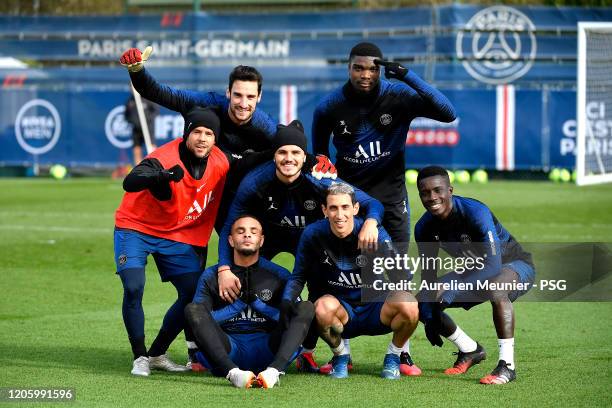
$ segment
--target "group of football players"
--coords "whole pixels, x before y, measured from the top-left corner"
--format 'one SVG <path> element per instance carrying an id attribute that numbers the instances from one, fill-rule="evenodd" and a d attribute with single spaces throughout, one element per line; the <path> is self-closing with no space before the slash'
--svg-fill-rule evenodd
<path id="1" fill-rule="evenodd" d="M 384 357 L 381 377 L 391 379 L 422 374 L 410 355 L 409 339 L 421 320 L 430 344 L 442 347 L 444 337 L 458 348 L 456 363 L 444 373 L 451 375 L 461 374 L 486 358 L 485 349 L 453 322 L 444 309 L 459 307 L 468 308 L 490 301 L 499 344 L 499 362 L 493 371 L 479 381 L 484 384 L 503 384 L 515 379 L 513 301 L 525 291 L 458 290 L 454 284 L 446 290 L 424 290 L 415 295 L 407 291 L 393 291 L 372 299 L 363 299 L 363 254 L 379 251 L 389 256 L 407 252 L 410 239 L 410 214 L 404 176 L 405 139 L 412 119 L 419 116 L 450 123 L 457 117 L 451 101 L 405 66 L 385 59 L 376 44 L 364 42 L 354 46 L 349 53 L 348 81 L 323 99 L 314 111 L 310 154 L 304 128 L 298 120 L 282 126 L 256 107 L 261 98 L 262 76 L 255 68 L 241 65 L 231 71 L 226 94 L 175 89 L 158 83 L 143 67 L 152 50 L 129 49 L 121 57 L 136 90 L 147 99 L 184 115 L 184 136 L 160 147 L 139 163 L 123 181 L 126 192 L 117 213 L 114 237 L 116 267 L 124 288 L 123 317 L 134 357 L 132 375 L 149 376 L 152 369 L 171 371 L 206 370 L 226 378 L 236 387 L 273 387 L 294 359 L 299 371 L 328 374 L 331 378 L 346 378 L 353 366 L 349 339 L 359 336 L 393 333 Z M 533 283 L 534 269 L 531 258 L 485 206 L 477 200 L 455 196 L 445 168 L 430 166 L 420 170 L 417 184 L 421 201 L 427 211 L 417 223 L 414 234 L 420 253 L 436 257 L 440 248 L 455 257 L 481 256 L 485 267 L 438 277 L 436 269 L 422 269 L 422 279 L 440 283 L 488 281 L 503 283 Z M 178 293 L 148 351 L 145 344 L 143 298 L 147 257 L 152 254 L 161 277 L 174 285 Z M 186 366 L 169 360 L 166 349 L 183 329 L 189 356 Z M 219 234 L 218 263 L 205 269 L 208 242 L 214 227 Z M 319 337 L 329 345 L 334 357 L 319 367 L 313 353 Z M 270 260 L 282 251 L 296 256 L 292 273 Z M 337 153 L 335 165 L 328 160 L 330 135 Z M 300 298 L 304 285 L 308 290 L 307 299 Z"/>

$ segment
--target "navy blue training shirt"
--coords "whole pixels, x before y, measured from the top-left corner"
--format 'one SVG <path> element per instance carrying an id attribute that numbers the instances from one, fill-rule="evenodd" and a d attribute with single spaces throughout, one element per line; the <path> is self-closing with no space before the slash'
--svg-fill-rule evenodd
<path id="1" fill-rule="evenodd" d="M 297 180 L 288 185 L 281 182 L 276 175 L 276 167 L 272 161 L 261 165 L 254 169 L 245 176 L 238 189 L 219 239 L 219 265 L 227 265 L 231 260 L 232 250 L 227 240 L 233 223 L 240 215 L 250 214 L 258 218 L 262 224 L 265 239 L 262 249 L 269 258 L 280 252 L 287 252 L 295 254 L 301 234 L 306 226 L 324 217 L 321 206 L 325 201 L 327 189 L 335 180 L 327 179 L 318 180 L 311 175 L 302 173 Z M 359 189 L 355 189 L 356 199 L 359 202 L 365 218 L 374 218 L 380 225 L 384 210 L 382 204 Z"/>
<path id="2" fill-rule="evenodd" d="M 379 87 L 367 96 L 359 95 L 353 88 L 350 82 L 332 92 L 319 103 L 314 112 L 313 119 L 312 144 L 314 153 L 329 156 L 329 139 L 333 133 L 332 141 L 337 151 L 335 164 L 339 175 L 349 183 L 360 188 L 383 203 L 401 201 L 406 194 L 404 176 L 405 170 L 404 157 L 405 143 L 411 121 L 417 117 L 425 117 L 444 122 L 451 122 L 457 117 L 454 107 L 443 94 L 420 78 L 410 70 L 402 82 L 390 82 L 381 78 Z"/>

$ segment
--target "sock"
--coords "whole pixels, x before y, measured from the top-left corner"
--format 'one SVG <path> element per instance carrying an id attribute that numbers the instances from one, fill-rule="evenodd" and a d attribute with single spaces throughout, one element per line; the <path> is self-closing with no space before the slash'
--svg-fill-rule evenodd
<path id="1" fill-rule="evenodd" d="M 351 354 L 350 343 L 349 339 L 342 339 L 346 352 L 346 354 Z"/>
<path id="2" fill-rule="evenodd" d="M 338 347 L 334 348 L 332 348 L 332 351 L 335 356 L 340 355 L 345 355 L 349 354 L 347 351 L 347 350 L 343 341 L 341 339 L 341 341 Z"/>
<path id="3" fill-rule="evenodd" d="M 303 348 L 301 352 L 301 354 L 308 353 L 313 353 L 314 351 L 314 347 L 313 349 Z"/>
<path id="4" fill-rule="evenodd" d="M 504 360 L 507 364 L 510 369 L 515 370 L 514 357 L 514 338 L 507 339 L 498 339 L 499 353 L 499 360 Z"/>
<path id="5" fill-rule="evenodd" d="M 454 345 L 458 347 L 459 351 L 466 353 L 471 352 L 476 350 L 477 346 L 476 342 L 472 339 L 458 326 L 454 333 L 447 337 L 449 341 L 451 341 Z"/>
<path id="6" fill-rule="evenodd" d="M 145 340 L 143 336 L 142 338 L 134 339 L 130 338 L 129 341 L 130 341 L 134 357 L 134 361 L 135 360 L 141 356 L 145 356 L 148 357 L 147 350 L 146 351 Z"/>
<path id="7" fill-rule="evenodd" d="M 188 354 L 189 361 L 193 362 L 197 362 L 197 359 L 195 355 L 199 350 L 197 344 L 193 341 L 186 341 Z"/>
<path id="8" fill-rule="evenodd" d="M 176 336 L 172 333 L 168 332 L 162 328 L 153 342 L 148 352 L 149 356 L 159 356 L 165 354 L 168 348 L 172 341 Z"/>
<path id="9" fill-rule="evenodd" d="M 402 352 L 406 352 L 406 353 L 410 354 L 410 342 L 411 341 L 407 340 L 402 348 Z"/>
<path id="10" fill-rule="evenodd" d="M 399 357 L 402 351 L 402 347 L 398 347 L 394 345 L 392 341 L 389 344 L 387 351 L 387 354 L 394 354 L 398 356 Z"/>

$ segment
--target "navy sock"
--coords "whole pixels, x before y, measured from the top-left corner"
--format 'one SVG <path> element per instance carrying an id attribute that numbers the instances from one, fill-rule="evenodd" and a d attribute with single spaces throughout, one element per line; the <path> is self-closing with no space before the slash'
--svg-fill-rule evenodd
<path id="1" fill-rule="evenodd" d="M 165 353 L 172 342 L 185 327 L 185 321 L 184 312 L 185 306 L 192 301 L 200 274 L 200 272 L 194 272 L 180 275 L 173 277 L 170 281 L 175 287 L 177 291 L 178 297 L 174 304 L 168 310 L 163 320 L 163 324 L 157 337 L 153 342 L 148 354 L 152 356 L 157 356 Z"/>
<path id="2" fill-rule="evenodd" d="M 132 350 L 136 358 L 142 355 L 146 355 L 146 349 L 144 345 L 144 312 L 142 306 L 142 300 L 145 283 L 145 272 L 143 268 L 135 268 L 121 271 L 119 274 L 123 285 L 124 291 L 122 309 L 123 320 L 132 346 Z"/>

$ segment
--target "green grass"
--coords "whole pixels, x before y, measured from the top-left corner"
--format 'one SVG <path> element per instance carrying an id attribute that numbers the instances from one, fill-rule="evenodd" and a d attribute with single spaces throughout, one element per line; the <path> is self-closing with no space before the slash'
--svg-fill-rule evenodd
<path id="1" fill-rule="evenodd" d="M 377 377 L 389 337 L 358 338 L 351 343 L 356 367 L 349 380 L 337 381 L 322 377 L 296 374 L 292 367 L 280 386 L 271 390 L 235 390 L 227 381 L 205 375 L 156 373 L 147 379 L 130 376 L 131 354 L 121 317 L 122 287 L 114 272 L 112 233 L 114 212 L 122 196 L 120 183 L 102 179 L 42 180 L 0 179 L 0 284 L 0 387 L 75 387 L 77 406 L 230 406 L 234 404 L 288 406 L 383 406 L 464 405 L 611 406 L 610 387 L 612 380 L 612 303 L 517 303 L 516 355 L 519 380 L 504 387 L 483 387 L 477 380 L 491 370 L 497 358 L 496 338 L 489 305 L 481 305 L 469 312 L 452 311 L 458 323 L 489 350 L 489 360 L 460 377 L 447 377 L 441 372 L 453 362 L 452 347 L 431 348 L 419 326 L 412 340 L 412 353 L 425 374 L 391 383 Z M 612 241 L 612 186 L 579 187 L 540 182 L 493 182 L 486 185 L 457 185 L 455 193 L 480 199 L 488 204 L 507 228 L 523 242 L 549 242 Z M 144 301 L 148 341 L 154 337 L 165 311 L 175 295 L 172 285 L 162 284 L 151 261 Z M 182 362 L 186 358 L 182 334 L 170 349 L 171 357 Z M 413 222 L 423 213 L 414 190 L 410 188 Z M 216 262 L 216 238 L 212 240 L 208 264 Z M 330 357 L 321 341 L 318 354 L 320 362 Z M 290 268 L 291 256 L 276 259 Z"/>

